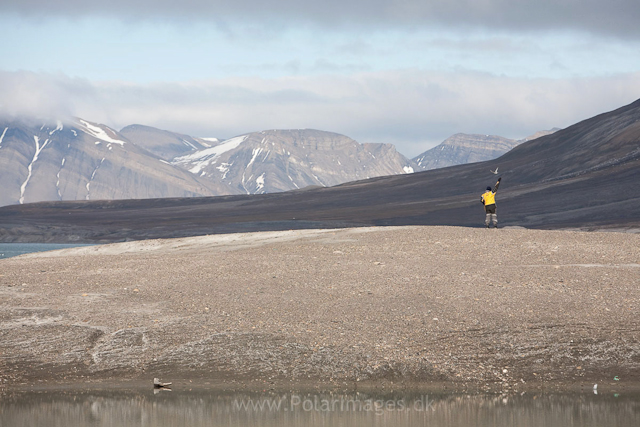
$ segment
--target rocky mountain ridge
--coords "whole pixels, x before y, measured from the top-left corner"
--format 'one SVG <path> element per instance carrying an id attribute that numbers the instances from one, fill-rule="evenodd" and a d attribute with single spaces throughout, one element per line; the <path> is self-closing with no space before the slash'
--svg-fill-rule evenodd
<path id="1" fill-rule="evenodd" d="M 557 127 L 550 130 L 540 131 L 526 138 L 520 140 L 516 140 L 494 135 L 467 134 L 461 133 L 456 134 L 448 138 L 437 146 L 424 152 L 412 159 L 417 165 L 416 170 L 428 170 L 457 165 L 490 160 L 497 158 L 519 145 L 525 142 L 544 136 L 551 134 L 559 130 Z"/>
<path id="2" fill-rule="evenodd" d="M 25 121 L 1 122 L 2 136 L 0 146 L 0 205 L 21 204 L 42 201 L 118 199 L 169 197 L 187 197 L 230 193 L 223 185 L 198 179 L 188 172 L 178 169 L 133 143 L 116 131 L 106 126 L 81 119 L 75 119 L 69 123 L 42 124 L 38 125 Z"/>
<path id="3" fill-rule="evenodd" d="M 220 141 L 215 138 L 200 138 L 141 125 L 129 125 L 120 130 L 120 134 L 137 145 L 166 161 L 168 161 L 178 156 L 187 154 L 197 150 L 209 148 Z"/>
<path id="4" fill-rule="evenodd" d="M 242 193 L 255 194 L 278 192 L 314 186 L 328 187 L 348 182 L 377 176 L 413 173 L 412 162 L 396 151 L 392 144 L 361 144 L 352 139 L 340 134 L 307 129 L 305 130 L 272 130 L 252 133 L 229 139 L 209 148 L 198 150 L 190 154 L 174 158 L 171 163 L 181 167 L 200 177 L 223 182 Z"/>
<path id="5" fill-rule="evenodd" d="M 351 181 L 384 175 L 411 173 L 413 163 L 396 151 L 391 144 L 361 144 L 343 135 L 315 130 L 274 130 L 250 133 L 224 141 L 213 138 L 199 138 L 139 125 L 127 126 L 119 132 L 107 126 L 76 118 L 67 122 L 44 123 L 33 120 L 0 120 L 0 184 L 3 190 L 0 196 L 0 206 L 45 201 L 134 199 L 251 194 L 285 191 L 313 186 L 331 186 Z"/>

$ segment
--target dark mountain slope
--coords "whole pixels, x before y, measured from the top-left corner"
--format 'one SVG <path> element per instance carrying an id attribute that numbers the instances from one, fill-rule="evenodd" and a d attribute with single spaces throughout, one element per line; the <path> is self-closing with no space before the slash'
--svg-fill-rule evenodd
<path id="1" fill-rule="evenodd" d="M 487 185 L 494 184 L 496 177 L 489 170 L 499 167 L 504 179 L 498 195 L 499 224 L 543 228 L 640 228 L 640 100 L 625 107 L 584 121 L 553 134 L 522 144 L 496 160 L 410 174 L 375 178 L 332 187 L 254 196 L 231 196 L 211 198 L 137 200 L 130 201 L 42 203 L 0 208 L 0 241 L 67 241 L 71 240 L 102 241 L 182 236 L 222 232 L 367 225 L 433 224 L 479 226 L 485 217 L 478 197 Z"/>
<path id="2" fill-rule="evenodd" d="M 629 105 L 581 122 L 557 133 L 537 139 L 517 147 L 490 164 L 503 165 L 518 183 L 525 183 L 564 178 L 604 168 L 636 158 L 640 152 L 640 100 Z"/>

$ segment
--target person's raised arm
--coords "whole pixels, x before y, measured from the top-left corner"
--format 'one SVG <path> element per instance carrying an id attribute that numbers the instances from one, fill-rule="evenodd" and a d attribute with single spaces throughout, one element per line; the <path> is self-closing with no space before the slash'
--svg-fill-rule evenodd
<path id="1" fill-rule="evenodd" d="M 498 189 L 499 186 L 501 181 L 501 176 L 496 183 L 493 189 L 493 193 L 497 193 Z"/>

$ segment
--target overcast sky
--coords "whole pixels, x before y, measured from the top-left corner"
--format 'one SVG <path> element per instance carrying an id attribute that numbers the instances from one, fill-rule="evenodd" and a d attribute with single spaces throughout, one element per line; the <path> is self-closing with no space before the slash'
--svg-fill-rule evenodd
<path id="1" fill-rule="evenodd" d="M 0 7 L 0 113 L 54 118 L 75 115 L 118 128 L 138 123 L 200 136 L 226 138 L 252 131 L 276 128 L 313 128 L 343 133 L 361 142 L 392 142 L 405 155 L 414 156 L 457 132 L 493 134 L 520 139 L 539 130 L 565 126 L 640 99 L 640 3 L 636 0 L 371 0 L 367 1 L 239 0 L 232 1 L 190 0 L 115 0 L 98 2 L 85 0 L 2 0 Z"/>

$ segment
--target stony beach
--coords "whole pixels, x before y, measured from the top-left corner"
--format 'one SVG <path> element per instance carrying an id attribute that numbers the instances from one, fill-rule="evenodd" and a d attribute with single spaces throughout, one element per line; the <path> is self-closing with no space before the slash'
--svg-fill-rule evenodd
<path id="1" fill-rule="evenodd" d="M 215 384 L 225 387 L 333 386 L 355 389 L 359 387 L 418 387 L 445 384 L 448 388 L 517 390 L 532 387 L 636 387 L 640 382 L 640 234 L 409 226 L 249 233 L 132 242 L 48 252 L 0 260 L 0 388 L 33 387 L 55 384 L 96 384 L 121 381 L 150 381 L 156 376 L 180 384 Z"/>

